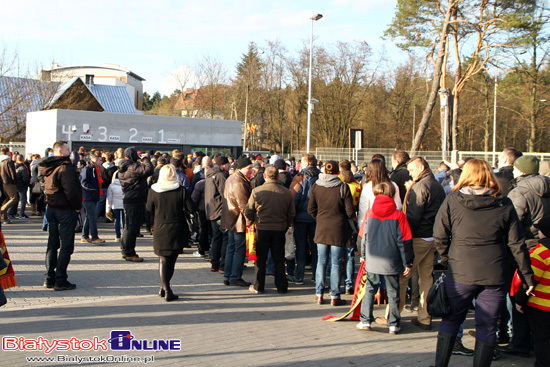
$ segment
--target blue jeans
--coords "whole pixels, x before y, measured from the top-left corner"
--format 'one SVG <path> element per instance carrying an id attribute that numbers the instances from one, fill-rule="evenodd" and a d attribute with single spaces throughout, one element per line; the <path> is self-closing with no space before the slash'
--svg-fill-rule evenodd
<path id="1" fill-rule="evenodd" d="M 77 213 L 71 209 L 56 209 L 49 206 L 46 213 L 48 217 L 49 232 L 46 255 L 46 275 L 47 279 L 51 280 L 55 279 L 57 282 L 61 283 L 67 279 L 67 270 L 74 248 L 74 229 L 76 225 Z"/>
<path id="2" fill-rule="evenodd" d="M 97 219 L 96 209 L 97 205 L 97 201 L 84 201 L 83 203 L 86 213 L 84 224 L 82 230 L 82 238 L 88 238 L 91 233 L 91 240 L 98 240 Z"/>
<path id="3" fill-rule="evenodd" d="M 294 231 L 296 250 L 295 258 L 296 262 L 296 266 L 294 274 L 296 278 L 303 280 L 304 278 L 306 259 L 309 248 L 311 247 L 312 261 L 311 263 L 312 267 L 312 273 L 315 277 L 317 264 L 317 247 L 313 239 L 315 234 L 316 226 L 315 222 L 310 223 L 304 222 L 295 222 L 294 227 Z"/>
<path id="4" fill-rule="evenodd" d="M 46 205 L 45 208 L 43 218 L 42 228 L 47 230 L 48 228 L 48 222 L 47 217 L 48 205 Z M 75 228 L 76 226 L 76 219 L 75 221 Z M 74 229 L 73 230 L 74 232 Z"/>
<path id="5" fill-rule="evenodd" d="M 345 247 L 341 247 L 321 244 L 317 244 L 318 254 L 318 260 L 316 272 L 316 294 L 319 296 L 323 296 L 325 287 L 325 279 L 328 261 L 330 256 L 331 265 L 330 280 L 331 294 L 331 298 L 335 299 L 340 298 L 340 284 L 343 260 Z"/>
<path id="6" fill-rule="evenodd" d="M 96 205 L 96 219 L 100 217 L 99 216 L 105 212 L 105 210 L 106 204 L 105 204 L 107 196 L 107 189 L 104 189 L 103 194 L 104 195 L 100 195 L 99 200 Z"/>
<path id="7" fill-rule="evenodd" d="M 506 285 L 493 286 L 469 285 L 454 282 L 448 278 L 445 281 L 445 288 L 451 307 L 451 313 L 443 318 L 439 326 L 439 330 L 456 336 L 460 326 L 465 319 L 468 311 L 473 299 L 476 299 L 475 321 L 476 329 L 476 339 L 490 345 L 496 345 L 496 335 L 498 318 L 505 300 L 506 290 Z"/>
<path id="8" fill-rule="evenodd" d="M 351 247 L 352 248 L 348 247 L 344 249 L 345 253 L 346 265 L 346 273 L 345 284 L 346 290 L 350 289 L 354 290 L 355 272 L 355 248 Z"/>
<path id="9" fill-rule="evenodd" d="M 225 267 L 224 265 L 225 272 L 224 277 L 228 279 L 231 282 L 241 279 L 243 270 L 244 261 L 246 254 L 246 237 L 245 233 L 228 231 L 228 239 L 225 260 Z"/>
<path id="10" fill-rule="evenodd" d="M 115 230 L 116 238 L 121 238 L 121 228 L 123 229 L 125 226 L 125 221 L 124 210 L 122 209 L 113 209 L 114 224 Z"/>
<path id="11" fill-rule="evenodd" d="M 388 298 L 389 313 L 388 318 L 388 326 L 400 326 L 400 318 L 399 305 L 400 301 L 399 290 L 399 275 L 381 275 L 368 272 L 367 275 L 366 292 L 361 305 L 361 321 L 366 322 L 374 322 L 373 309 L 375 295 L 378 291 L 381 283 L 382 277 L 385 281 Z"/>

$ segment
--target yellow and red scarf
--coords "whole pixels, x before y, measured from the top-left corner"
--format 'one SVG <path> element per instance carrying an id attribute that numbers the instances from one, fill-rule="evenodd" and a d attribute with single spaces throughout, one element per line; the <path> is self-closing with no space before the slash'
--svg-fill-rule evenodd
<path id="1" fill-rule="evenodd" d="M 0 271 L 0 286 L 4 289 L 6 289 L 17 286 L 17 284 L 12 264 L 9 257 L 4 238 L 2 231 L 0 229 L 0 249 L 3 257 L 8 264 L 6 268 Z"/>

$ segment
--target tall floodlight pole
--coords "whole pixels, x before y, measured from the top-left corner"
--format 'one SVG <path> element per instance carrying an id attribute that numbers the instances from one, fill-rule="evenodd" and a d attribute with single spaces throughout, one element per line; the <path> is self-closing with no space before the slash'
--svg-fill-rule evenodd
<path id="1" fill-rule="evenodd" d="M 312 57 L 313 35 L 313 21 L 320 20 L 323 16 L 320 14 L 316 14 L 311 17 L 310 47 L 309 63 L 308 100 L 307 127 L 307 132 L 306 149 L 307 153 L 310 153 L 311 127 L 312 102 L 312 96 L 311 98 L 312 90 Z"/>
<path id="2" fill-rule="evenodd" d="M 497 72 L 495 75 L 494 96 L 494 111 L 493 132 L 493 140 L 492 144 L 493 148 L 493 167 L 497 168 L 496 167 L 496 133 L 497 111 L 497 100 L 498 78 L 498 70 L 497 68 Z"/>
<path id="3" fill-rule="evenodd" d="M 443 137 L 442 142 L 442 160 L 446 160 L 447 147 L 448 123 L 448 91 L 445 89 L 439 90 L 440 98 L 441 107 L 442 105 L 444 108 L 444 124 L 442 133 Z"/>

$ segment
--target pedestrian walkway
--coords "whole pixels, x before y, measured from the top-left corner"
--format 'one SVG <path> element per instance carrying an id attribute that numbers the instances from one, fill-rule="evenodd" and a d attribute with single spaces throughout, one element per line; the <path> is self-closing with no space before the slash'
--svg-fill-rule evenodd
<path id="1" fill-rule="evenodd" d="M 110 339 L 112 330 L 128 331 L 136 341 L 147 339 L 145 346 L 151 348 L 156 340 L 181 340 L 181 350 L 172 351 L 160 350 L 55 351 L 49 354 L 39 351 L 1 351 L 1 366 L 76 366 L 76 359 L 92 356 L 106 360 L 117 358 L 132 365 L 175 366 L 326 366 L 360 365 L 365 366 L 426 366 L 433 365 L 438 321 L 434 322 L 434 331 L 421 331 L 409 323 L 413 314 L 404 313 L 402 333 L 392 336 L 384 326 L 375 326 L 371 332 L 355 330 L 356 322 L 327 322 L 320 319 L 327 314 L 339 315 L 347 311 L 347 306 L 314 305 L 314 288 L 311 279 L 304 285 L 290 285 L 289 294 L 279 295 L 275 290 L 272 277 L 267 277 L 266 293 L 262 295 L 253 294 L 246 288 L 223 286 L 221 273 L 211 273 L 209 263 L 192 255 L 193 249 L 187 249 L 178 260 L 172 286 L 180 300 L 168 303 L 159 297 L 158 260 L 152 250 L 152 235 L 138 238 L 136 250 L 145 262 L 133 263 L 122 260 L 112 224 L 98 223 L 100 237 L 108 241 L 102 246 L 80 243 L 78 235 L 72 260 L 68 270 L 69 281 L 78 285 L 75 290 L 58 292 L 41 287 L 44 281 L 44 260 L 48 233 L 41 230 L 41 220 L 35 218 L 2 227 L 19 286 L 6 291 L 9 303 L 0 309 L 0 335 L 36 339 L 41 336 L 49 341 L 75 338 L 72 342 L 94 339 Z M 534 358 L 502 356 L 493 366 L 533 366 Z M 474 339 L 466 333 L 475 326 L 470 316 L 466 324 L 464 344 L 473 349 Z M 452 356 L 450 366 L 471 365 L 472 357 Z M 249 282 L 253 280 L 253 264 L 249 263 L 242 277 Z M 33 357 L 53 357 L 54 361 L 31 362 L 26 360 Z M 375 307 L 375 316 L 383 316 L 383 307 Z M 97 366 L 99 363 L 83 361 L 81 366 Z M 142 362 L 129 362 L 137 357 L 142 358 Z M 351 296 L 343 296 L 349 303 Z M 85 349 L 88 343 L 80 343 Z"/>

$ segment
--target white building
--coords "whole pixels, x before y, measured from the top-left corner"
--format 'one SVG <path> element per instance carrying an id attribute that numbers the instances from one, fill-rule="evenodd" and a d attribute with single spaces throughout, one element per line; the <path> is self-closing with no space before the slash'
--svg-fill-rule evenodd
<path id="1" fill-rule="evenodd" d="M 137 110 L 143 110 L 143 82 L 145 79 L 126 68 L 119 65 L 105 63 L 100 66 L 61 66 L 53 62 L 51 70 L 42 70 L 41 81 L 64 81 L 69 80 L 75 77 L 79 77 L 88 85 L 98 84 L 99 85 L 124 86 L 126 87 L 131 100 Z"/>

